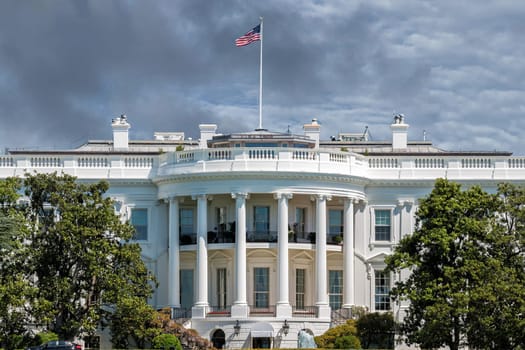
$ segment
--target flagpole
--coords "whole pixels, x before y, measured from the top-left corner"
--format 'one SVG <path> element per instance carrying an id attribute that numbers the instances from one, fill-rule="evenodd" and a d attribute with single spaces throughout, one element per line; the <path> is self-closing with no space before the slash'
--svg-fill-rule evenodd
<path id="1" fill-rule="evenodd" d="M 259 96 L 259 129 L 262 129 L 262 77 L 263 57 L 263 53 L 262 55 L 263 49 L 263 17 L 260 17 L 260 69 Z"/>

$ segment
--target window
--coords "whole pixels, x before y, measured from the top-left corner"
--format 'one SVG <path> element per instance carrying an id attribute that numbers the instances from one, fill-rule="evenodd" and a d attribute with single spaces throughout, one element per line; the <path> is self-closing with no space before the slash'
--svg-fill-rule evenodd
<path id="1" fill-rule="evenodd" d="M 343 289 L 342 270 L 329 270 L 329 301 L 330 307 L 334 310 L 339 310 L 342 305 Z"/>
<path id="2" fill-rule="evenodd" d="M 254 224 L 255 232 L 258 233 L 268 233 L 270 224 L 269 220 L 270 208 L 267 206 L 255 206 L 254 209 Z"/>
<path id="3" fill-rule="evenodd" d="M 131 211 L 131 224 L 135 230 L 135 234 L 133 238 L 136 240 L 148 240 L 148 213 L 147 209 L 143 209 L 133 208 Z"/>
<path id="4" fill-rule="evenodd" d="M 255 308 L 269 308 L 269 268 L 254 268 L 254 292 Z"/>
<path id="5" fill-rule="evenodd" d="M 300 235 L 302 237 L 305 230 L 305 226 L 306 210 L 305 208 L 296 208 L 294 230 L 296 234 L 296 235 Z"/>
<path id="6" fill-rule="evenodd" d="M 180 269 L 180 297 L 181 307 L 187 309 L 191 308 L 193 304 L 194 284 L 194 274 L 192 269 Z"/>
<path id="7" fill-rule="evenodd" d="M 180 211 L 180 233 L 181 235 L 186 234 L 190 234 L 195 233 L 194 226 L 194 212 L 192 208 L 181 208 Z"/>
<path id="8" fill-rule="evenodd" d="M 217 280 L 218 306 L 221 310 L 225 308 L 227 304 L 227 282 L 226 284 L 227 279 L 226 268 L 220 268 L 218 269 L 217 270 Z"/>
<path id="9" fill-rule="evenodd" d="M 389 274 L 388 274 L 383 271 L 379 270 L 375 270 L 375 310 L 381 311 L 382 310 L 390 310 L 390 295 L 389 297 L 390 289 L 390 278 Z"/>
<path id="10" fill-rule="evenodd" d="M 222 207 L 217 207 L 216 210 L 216 228 L 218 233 L 222 233 L 226 232 L 227 229 L 226 224 L 226 208 Z"/>
<path id="11" fill-rule="evenodd" d="M 390 241 L 391 239 L 390 234 L 391 236 L 391 211 L 387 209 L 375 209 L 375 241 Z"/>
<path id="12" fill-rule="evenodd" d="M 296 269 L 296 293 L 295 302 L 296 308 L 300 310 L 305 308 L 305 280 L 306 270 L 304 269 Z"/>
<path id="13" fill-rule="evenodd" d="M 343 212 L 342 210 L 338 210 L 330 209 L 329 212 L 329 233 L 332 235 L 338 235 L 342 233 L 343 231 Z"/>

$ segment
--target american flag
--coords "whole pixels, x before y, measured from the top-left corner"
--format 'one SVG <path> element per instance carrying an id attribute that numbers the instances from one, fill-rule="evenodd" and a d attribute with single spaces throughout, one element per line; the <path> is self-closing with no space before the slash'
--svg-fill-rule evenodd
<path id="1" fill-rule="evenodd" d="M 260 31 L 260 24 L 245 34 L 235 40 L 235 43 L 237 47 L 245 46 L 255 41 L 257 41 L 261 40 Z"/>

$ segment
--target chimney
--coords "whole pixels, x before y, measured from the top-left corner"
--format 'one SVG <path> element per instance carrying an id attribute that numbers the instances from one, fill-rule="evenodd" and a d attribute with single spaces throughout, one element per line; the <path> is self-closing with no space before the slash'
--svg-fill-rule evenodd
<path id="1" fill-rule="evenodd" d="M 320 124 L 318 123 L 316 118 L 313 118 L 311 123 L 309 124 L 304 124 L 303 128 L 305 136 L 309 137 L 311 139 L 315 140 L 316 142 L 315 148 L 319 148 L 320 134 Z"/>
<path id="2" fill-rule="evenodd" d="M 112 119 L 113 139 L 113 147 L 114 151 L 128 150 L 128 143 L 129 139 L 128 132 L 130 125 L 127 121 L 127 117 L 123 114 L 119 117 Z"/>
<path id="3" fill-rule="evenodd" d="M 409 125 L 404 122 L 404 114 L 398 114 L 394 116 L 394 121 L 391 125 L 392 135 L 392 146 L 394 150 L 403 150 L 407 149 L 407 137 Z"/>
<path id="4" fill-rule="evenodd" d="M 216 124 L 199 124 L 200 133 L 199 148 L 204 149 L 208 147 L 207 142 L 212 139 L 215 134 L 216 134 L 217 126 Z"/>

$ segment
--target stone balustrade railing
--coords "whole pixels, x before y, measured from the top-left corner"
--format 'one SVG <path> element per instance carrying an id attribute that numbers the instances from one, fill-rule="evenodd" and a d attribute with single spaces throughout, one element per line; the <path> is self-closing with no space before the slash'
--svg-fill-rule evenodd
<path id="1" fill-rule="evenodd" d="M 324 149 L 318 150 L 278 148 L 225 148 L 223 149 L 198 149 L 166 153 L 158 155 L 103 155 L 69 154 L 59 155 L 53 154 L 25 155 L 21 154 L 0 156 L 0 178 L 11 176 L 22 176 L 29 171 L 50 172 L 54 171 L 68 173 L 81 178 L 130 178 L 149 179 L 159 176 L 174 176 L 180 174 L 208 172 L 246 171 L 258 172 L 262 171 L 293 172 L 344 175 L 373 179 L 434 179 L 440 177 L 446 177 L 450 179 L 485 179 L 504 180 L 525 179 L 525 157 L 512 157 L 504 155 L 484 156 L 454 155 L 408 155 L 366 156 L 348 152 Z"/>

